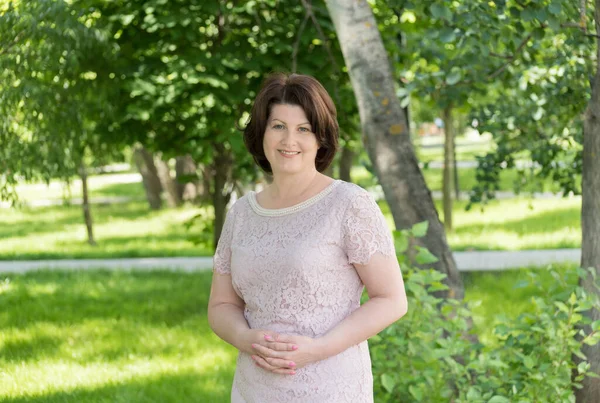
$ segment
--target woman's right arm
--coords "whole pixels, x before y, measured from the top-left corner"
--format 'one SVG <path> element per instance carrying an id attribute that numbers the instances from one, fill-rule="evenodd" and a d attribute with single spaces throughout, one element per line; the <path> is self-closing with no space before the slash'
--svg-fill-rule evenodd
<path id="1" fill-rule="evenodd" d="M 252 354 L 251 345 L 243 337 L 250 329 L 243 313 L 245 305 L 244 301 L 237 295 L 233 288 L 230 274 L 221 274 L 214 272 L 208 306 L 208 319 L 211 329 L 222 339 L 241 351 Z"/>
<path id="2" fill-rule="evenodd" d="M 277 337 L 276 333 L 257 329 L 250 329 L 243 313 L 245 305 L 243 300 L 237 295 L 232 286 L 230 274 L 219 274 L 214 272 L 208 307 L 208 319 L 211 329 L 222 339 L 241 351 L 251 355 L 260 366 L 270 371 L 281 374 L 295 374 L 294 365 L 288 360 L 260 357 L 253 345 L 266 345 L 270 348 L 277 351 L 294 351 L 294 344 L 275 341 L 269 342 L 265 340 L 265 336 Z"/>

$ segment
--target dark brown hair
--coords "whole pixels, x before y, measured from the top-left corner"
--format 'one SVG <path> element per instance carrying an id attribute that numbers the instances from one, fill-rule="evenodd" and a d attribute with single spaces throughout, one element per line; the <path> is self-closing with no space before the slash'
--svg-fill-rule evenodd
<path id="1" fill-rule="evenodd" d="M 315 167 L 320 172 L 325 171 L 334 159 L 338 146 L 339 129 L 336 108 L 331 98 L 325 89 L 315 78 L 306 75 L 277 73 L 268 77 L 264 82 L 254 102 L 249 119 L 244 130 L 244 144 L 262 170 L 269 174 L 272 174 L 271 166 L 264 153 L 263 140 L 269 116 L 274 105 L 286 104 L 300 106 L 306 115 L 320 147 L 315 158 Z"/>

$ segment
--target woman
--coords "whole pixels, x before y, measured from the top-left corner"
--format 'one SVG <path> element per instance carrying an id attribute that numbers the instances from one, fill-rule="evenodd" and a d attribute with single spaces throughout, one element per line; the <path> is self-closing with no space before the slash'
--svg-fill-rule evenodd
<path id="1" fill-rule="evenodd" d="M 228 212 L 214 258 L 214 273 L 208 310 L 209 323 L 216 334 L 239 350 L 231 396 L 232 402 L 373 402 L 371 362 L 366 340 L 405 314 L 407 310 L 405 290 L 391 235 L 381 211 L 369 193 L 357 185 L 330 178 L 322 174 L 334 158 L 338 143 L 338 126 L 335 107 L 329 95 L 318 81 L 309 76 L 276 74 L 266 80 L 254 103 L 249 121 L 244 131 L 245 144 L 259 166 L 274 178 L 272 184 L 259 193 L 251 192 L 237 200 Z M 365 285 L 370 299 L 361 306 L 360 298 Z"/>

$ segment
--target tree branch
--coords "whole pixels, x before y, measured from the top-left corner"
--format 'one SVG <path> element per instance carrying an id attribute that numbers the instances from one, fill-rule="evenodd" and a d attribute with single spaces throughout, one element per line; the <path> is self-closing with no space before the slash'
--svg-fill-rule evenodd
<path id="1" fill-rule="evenodd" d="M 295 42 L 293 46 L 292 61 L 292 73 L 296 73 L 297 67 L 297 56 L 299 44 L 304 30 L 307 22 L 309 18 L 309 14 L 308 9 L 306 12 L 303 20 L 298 31 L 297 37 Z"/>
<path id="2" fill-rule="evenodd" d="M 489 75 L 488 74 L 488 79 L 492 79 L 496 77 L 502 73 L 508 66 L 516 60 L 516 57 L 520 51 L 524 48 L 528 41 L 532 36 L 532 33 L 528 34 L 519 45 L 510 59 L 498 69 L 494 72 Z"/>
<path id="3" fill-rule="evenodd" d="M 326 50 L 335 72 L 336 78 L 340 71 L 341 71 L 337 64 L 329 46 L 329 42 L 323 32 L 319 23 L 314 14 L 312 10 L 312 5 L 309 0 L 301 0 L 303 5 L 306 10 L 306 14 L 309 15 L 324 45 Z M 337 82 L 334 81 L 333 85 L 334 87 L 334 95 L 336 102 L 340 107 L 339 110 L 343 112 L 343 108 L 341 108 L 341 98 L 338 91 Z"/>

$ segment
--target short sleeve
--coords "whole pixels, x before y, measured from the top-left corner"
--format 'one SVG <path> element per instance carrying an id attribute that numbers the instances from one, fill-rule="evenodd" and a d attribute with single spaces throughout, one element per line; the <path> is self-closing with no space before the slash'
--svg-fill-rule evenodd
<path id="1" fill-rule="evenodd" d="M 373 255 L 378 252 L 387 257 L 396 257 L 395 249 L 392 234 L 389 228 L 382 212 L 372 196 L 368 192 L 364 191 L 355 196 L 348 207 L 344 215 L 342 227 L 343 246 L 347 254 L 349 263 L 367 264 Z"/>
<path id="2" fill-rule="evenodd" d="M 231 246 L 233 235 L 233 230 L 235 218 L 234 206 L 232 206 L 227 214 L 213 259 L 213 271 L 222 274 L 231 274 Z"/>

